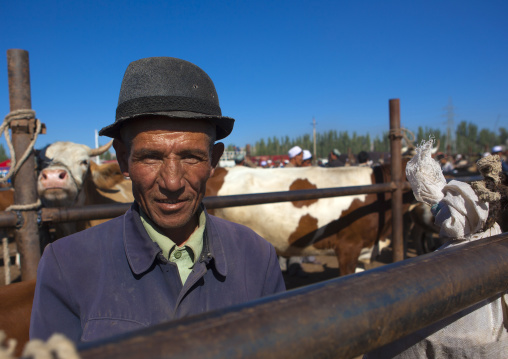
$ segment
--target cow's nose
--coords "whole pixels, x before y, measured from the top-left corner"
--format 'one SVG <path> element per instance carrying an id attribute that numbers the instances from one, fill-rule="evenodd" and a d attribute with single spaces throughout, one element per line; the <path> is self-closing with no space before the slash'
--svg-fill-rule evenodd
<path id="1" fill-rule="evenodd" d="M 67 173 L 65 170 L 61 169 L 46 169 L 42 171 L 41 176 L 41 182 L 47 187 L 60 186 L 67 181 Z"/>

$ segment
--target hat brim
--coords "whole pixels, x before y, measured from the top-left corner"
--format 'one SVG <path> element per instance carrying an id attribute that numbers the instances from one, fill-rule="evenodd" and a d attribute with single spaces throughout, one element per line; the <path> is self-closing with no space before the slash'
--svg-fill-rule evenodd
<path id="1" fill-rule="evenodd" d="M 164 116 L 170 118 L 176 118 L 193 120 L 207 120 L 216 125 L 216 140 L 220 140 L 228 136 L 233 130 L 235 120 L 232 118 L 224 116 L 218 116 L 202 114 L 185 111 L 173 111 L 169 112 L 161 112 L 145 113 L 133 116 L 124 117 L 118 119 L 112 124 L 103 128 L 99 131 L 99 135 L 114 138 L 120 138 L 120 129 L 128 120 L 132 120 L 140 117 L 151 116 Z"/>

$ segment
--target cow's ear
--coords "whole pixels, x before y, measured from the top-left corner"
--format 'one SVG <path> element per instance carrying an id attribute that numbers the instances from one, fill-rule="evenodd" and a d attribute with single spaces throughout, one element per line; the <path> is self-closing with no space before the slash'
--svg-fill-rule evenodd
<path id="1" fill-rule="evenodd" d="M 129 177 L 128 161 L 129 153 L 127 148 L 123 142 L 124 141 L 122 141 L 118 139 L 114 139 L 113 144 L 113 146 L 116 152 L 116 156 L 122 173 L 125 177 Z"/>
<path id="2" fill-rule="evenodd" d="M 221 157 L 224 151 L 224 144 L 220 142 L 219 142 L 215 144 L 214 144 L 212 152 L 211 164 L 214 169 L 215 169 L 218 164 Z"/>

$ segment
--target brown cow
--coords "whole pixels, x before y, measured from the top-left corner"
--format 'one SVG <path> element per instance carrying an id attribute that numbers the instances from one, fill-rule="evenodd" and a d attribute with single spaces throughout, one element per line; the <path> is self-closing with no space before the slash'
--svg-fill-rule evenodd
<path id="1" fill-rule="evenodd" d="M 31 310 L 32 306 L 35 288 L 35 280 L 25 281 L 26 282 L 15 283 L 5 286 L 0 287 L 0 330 L 3 330 L 9 338 L 15 339 L 17 343 L 15 354 L 18 358 L 20 356 L 24 346 L 29 339 L 29 331 Z"/>
<path id="2" fill-rule="evenodd" d="M 324 255 L 336 254 L 342 275 L 354 273 L 362 248 L 370 248 L 379 240 L 384 239 L 391 231 L 391 193 L 382 193 L 330 198 L 218 209 L 212 211 L 216 216 L 248 226 L 273 244 L 279 255 L 288 256 Z M 357 186 L 388 182 L 390 178 L 389 166 L 385 165 L 373 167 L 348 167 L 326 168 L 313 167 L 278 169 L 253 169 L 244 167 L 224 168 L 217 169 L 214 176 L 207 182 L 207 196 L 222 196 L 238 194 L 258 193 L 323 188 Z M 414 198 L 412 192 L 404 193 L 405 212 Z"/>

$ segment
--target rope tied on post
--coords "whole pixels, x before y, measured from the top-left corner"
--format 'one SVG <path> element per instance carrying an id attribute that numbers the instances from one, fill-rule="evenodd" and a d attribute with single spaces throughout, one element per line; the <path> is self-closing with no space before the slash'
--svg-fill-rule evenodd
<path id="1" fill-rule="evenodd" d="M 390 129 L 389 134 L 389 138 L 403 138 L 407 145 L 413 144 L 416 138 L 413 132 L 408 129 L 404 128 L 400 127 L 402 128 L 394 129 Z"/>
<path id="2" fill-rule="evenodd" d="M 32 152 L 38 136 L 41 132 L 42 128 L 42 124 L 39 119 L 35 118 L 35 110 L 27 109 L 21 109 L 13 111 L 6 115 L 3 122 L 0 126 L 0 132 L 5 136 L 11 160 L 11 168 L 5 177 L 0 178 L 0 182 L 6 182 L 13 176 L 14 176 Z M 15 153 L 9 133 L 9 129 L 12 121 L 19 120 L 28 120 L 34 118 L 36 122 L 36 128 L 32 139 L 24 154 L 21 157 L 19 161 L 16 158 Z"/>

